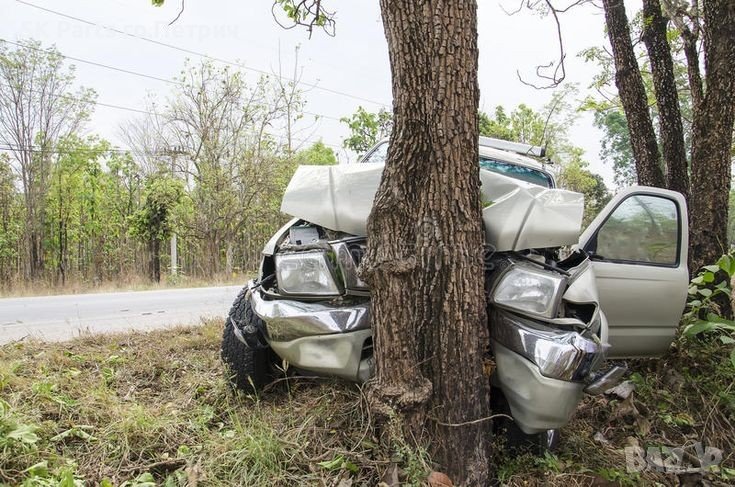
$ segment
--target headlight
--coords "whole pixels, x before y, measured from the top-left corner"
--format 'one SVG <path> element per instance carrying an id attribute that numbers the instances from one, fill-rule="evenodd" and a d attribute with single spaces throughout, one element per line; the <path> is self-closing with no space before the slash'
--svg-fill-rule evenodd
<path id="1" fill-rule="evenodd" d="M 492 299 L 497 305 L 524 313 L 550 319 L 555 318 L 561 297 L 563 285 L 565 281 L 564 277 L 549 273 L 523 267 L 515 266 L 504 274 L 495 288 Z"/>
<path id="2" fill-rule="evenodd" d="M 276 272 L 279 289 L 286 294 L 306 294 L 330 296 L 340 294 L 340 290 L 335 281 L 327 261 L 325 252 L 321 251 L 314 252 L 303 252 L 284 254 L 276 254 L 275 258 L 276 266 Z"/>

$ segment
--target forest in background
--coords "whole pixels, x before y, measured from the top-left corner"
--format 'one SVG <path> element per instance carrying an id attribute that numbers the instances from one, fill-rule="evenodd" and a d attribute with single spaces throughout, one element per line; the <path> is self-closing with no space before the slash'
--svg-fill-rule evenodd
<path id="1" fill-rule="evenodd" d="M 247 78 L 241 71 L 209 61 L 187 62 L 164 99 L 146 98 L 144 108 L 121 116 L 119 134 L 127 147 L 119 148 L 95 133 L 89 122 L 97 103 L 95 90 L 78 86 L 74 68 L 60 52 L 29 39 L 20 43 L 0 42 L 0 292 L 7 293 L 30 286 L 63 289 L 72 284 L 85 289 L 112 283 L 164 282 L 168 284 L 237 279 L 257 268 L 261 246 L 288 217 L 279 212 L 281 196 L 298 164 L 337 164 L 336 146 L 300 139 L 297 127 L 305 121 L 307 98 L 295 75 L 291 80 L 278 75 Z M 479 114 L 481 135 L 545 146 L 560 186 L 586 194 L 585 223 L 589 222 L 612 196 L 602 177 L 590 171 L 583 150 L 573 144 L 569 131 L 581 111 L 591 111 L 603 137 L 600 158 L 614 169 L 616 187 L 634 185 L 637 175 L 626 118 L 614 86 L 612 57 L 605 47 L 593 47 L 579 54 L 599 69 L 587 94 L 575 84 L 565 84 L 554 90 L 547 105 L 534 109 L 524 104 L 508 108 L 501 106 Z M 358 156 L 391 132 L 392 115 L 384 110 L 374 113 L 361 108 L 340 120 L 350 131 L 342 146 Z M 675 70 L 686 134 L 690 134 L 691 97 L 686 89 L 686 68 L 679 46 L 675 46 Z M 643 77 L 654 123 L 658 117 L 650 68 L 638 45 Z M 641 15 L 631 21 L 634 36 L 643 26 Z M 731 215 L 728 234 L 730 242 L 735 228 Z"/>
<path id="2" fill-rule="evenodd" d="M 186 65 L 165 102 L 150 101 L 138 117 L 121 123 L 120 131 L 129 148 L 119 149 L 90 131 L 87 123 L 97 101 L 93 90 L 75 87 L 74 67 L 65 65 L 60 53 L 29 40 L 16 50 L 0 45 L 0 285 L 4 292 L 27 282 L 59 286 L 82 281 L 91 287 L 110 281 L 127 281 L 144 275 L 157 282 L 167 273 L 169 281 L 187 277 L 207 279 L 255 270 L 262 244 L 287 218 L 278 211 L 282 194 L 297 164 L 336 164 L 335 152 L 320 141 L 307 146 L 293 137 L 292 124 L 303 115 L 304 97 L 296 84 L 265 76 L 248 83 L 241 73 L 206 62 Z"/>

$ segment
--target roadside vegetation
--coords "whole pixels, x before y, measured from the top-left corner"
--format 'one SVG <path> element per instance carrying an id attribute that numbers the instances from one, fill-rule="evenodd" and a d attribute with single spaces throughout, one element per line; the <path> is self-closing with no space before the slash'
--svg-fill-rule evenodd
<path id="1" fill-rule="evenodd" d="M 0 484 L 36 486 L 273 485 L 377 485 L 381 480 L 390 485 L 424 485 L 433 467 L 425 449 L 408 446 L 389 432 L 376 436 L 364 396 L 357 385 L 330 379 L 284 377 L 258 398 L 234 392 L 226 382 L 219 356 L 221 322 L 211 321 L 202 326 L 154 332 L 88 337 L 65 343 L 18 342 L 0 347 Z M 508 457 L 496 439 L 496 476 L 502 484 L 522 486 L 547 485 L 695 485 L 703 479 L 720 486 L 735 482 L 735 389 L 735 368 L 730 361 L 730 350 L 717 335 L 706 334 L 680 340 L 665 359 L 632 363 L 634 392 L 625 399 L 614 395 L 587 397 L 574 419 L 562 432 L 559 450 L 541 457 Z M 697 467 L 696 442 L 722 450 L 722 462 L 707 473 L 666 474 L 649 467 L 639 472 L 627 471 L 625 447 L 685 447 L 684 466 Z"/>
<path id="2" fill-rule="evenodd" d="M 357 386 L 325 380 L 283 380 L 261 398 L 238 395 L 227 384 L 219 358 L 221 324 L 212 322 L 203 326 L 159 332 L 86 338 L 63 344 L 21 343 L 5 346 L 0 353 L 0 481 L 8 485 L 73 485 L 64 479 L 84 480 L 87 485 L 317 485 L 342 477 L 374 483 L 378 465 L 389 463 L 372 436 L 364 402 Z"/>

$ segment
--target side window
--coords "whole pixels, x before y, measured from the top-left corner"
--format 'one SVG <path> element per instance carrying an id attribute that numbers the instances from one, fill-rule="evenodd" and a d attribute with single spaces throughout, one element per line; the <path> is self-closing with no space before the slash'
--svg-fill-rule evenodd
<path id="1" fill-rule="evenodd" d="M 387 156 L 388 142 L 383 142 L 364 158 L 360 163 L 384 163 Z"/>
<path id="2" fill-rule="evenodd" d="M 590 242 L 589 249 L 598 259 L 605 260 L 664 265 L 677 265 L 679 249 L 680 222 L 678 208 L 675 202 L 664 197 L 648 195 L 632 195 L 626 199 L 617 207 L 600 228 L 595 238 Z"/>

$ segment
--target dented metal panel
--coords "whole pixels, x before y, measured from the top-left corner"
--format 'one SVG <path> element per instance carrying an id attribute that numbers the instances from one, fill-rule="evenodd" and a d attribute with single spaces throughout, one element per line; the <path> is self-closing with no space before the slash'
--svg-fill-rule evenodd
<path id="1" fill-rule="evenodd" d="M 582 194 L 559 189 L 550 189 L 484 170 L 479 168 L 482 185 L 483 219 L 485 224 L 486 242 L 499 251 L 507 251 L 577 244 L 584 208 Z M 357 164 L 332 166 L 300 166 L 293 177 L 284 196 L 281 208 L 283 212 L 329 229 L 361 236 L 366 235 L 366 224 L 381 177 L 384 165 L 374 164 Z"/>

